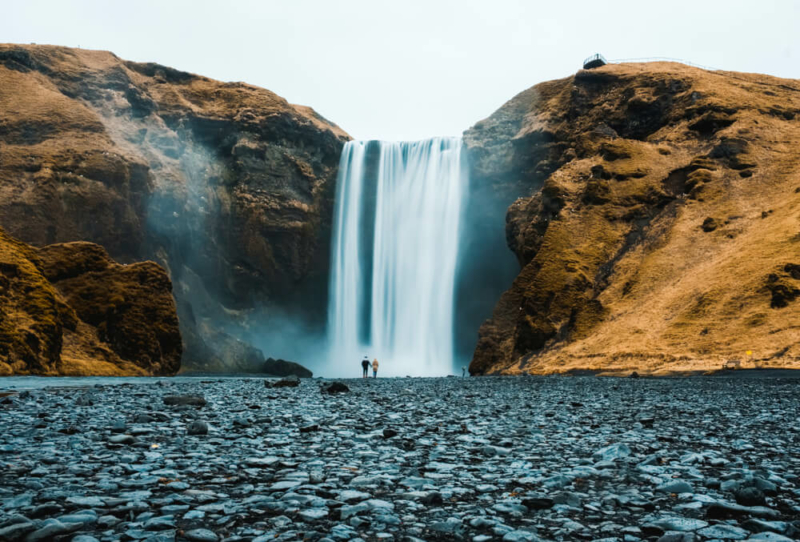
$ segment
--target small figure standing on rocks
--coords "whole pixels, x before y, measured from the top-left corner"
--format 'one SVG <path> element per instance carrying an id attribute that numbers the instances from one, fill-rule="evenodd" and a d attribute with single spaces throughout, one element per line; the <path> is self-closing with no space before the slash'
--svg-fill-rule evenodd
<path id="1" fill-rule="evenodd" d="M 466 367 L 464 366 L 462 366 L 462 377 L 465 377 L 466 375 Z"/>
<path id="2" fill-rule="evenodd" d="M 372 363 L 373 373 L 373 378 L 377 378 L 377 373 L 379 365 L 377 358 L 375 358 Z"/>
<path id="3" fill-rule="evenodd" d="M 361 363 L 362 369 L 362 375 L 363 379 L 368 377 L 368 372 L 369 366 L 370 364 L 367 356 L 365 356 Z"/>

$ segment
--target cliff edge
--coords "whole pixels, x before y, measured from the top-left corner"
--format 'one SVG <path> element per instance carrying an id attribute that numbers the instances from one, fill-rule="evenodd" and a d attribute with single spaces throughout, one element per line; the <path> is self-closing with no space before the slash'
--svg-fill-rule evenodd
<path id="1" fill-rule="evenodd" d="M 507 211 L 506 240 L 520 264 L 520 273 L 498 303 L 491 318 L 483 324 L 470 369 L 472 374 L 556 373 L 579 369 L 622 372 L 667 373 L 718 369 L 724 359 L 745 359 L 750 350 L 754 365 L 800 367 L 800 135 L 800 82 L 761 75 L 703 70 L 673 63 L 607 65 L 560 80 L 543 83 L 523 92 L 465 133 L 472 182 L 521 195 Z"/>
<path id="2" fill-rule="evenodd" d="M 0 225 L 12 235 L 35 246 L 86 240 L 103 246 L 114 259 L 126 263 L 150 258 L 163 266 L 174 283 L 185 347 L 184 364 L 198 370 L 224 370 L 228 365 L 226 343 L 281 333 L 280 323 L 292 320 L 294 326 L 324 326 L 330 229 L 336 170 L 341 149 L 350 136 L 308 107 L 293 105 L 270 91 L 243 83 L 226 83 L 152 63 L 127 62 L 108 52 L 43 45 L 0 44 Z M 203 333 L 210 328 L 226 330 L 225 341 Z M 250 361 L 233 360 L 236 368 Z"/>

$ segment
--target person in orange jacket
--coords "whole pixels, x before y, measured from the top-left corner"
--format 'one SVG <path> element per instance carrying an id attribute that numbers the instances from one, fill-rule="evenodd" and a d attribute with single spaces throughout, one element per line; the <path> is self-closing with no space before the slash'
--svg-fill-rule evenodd
<path id="1" fill-rule="evenodd" d="M 372 363 L 373 373 L 373 378 L 377 378 L 377 372 L 379 367 L 379 363 L 377 359 L 378 358 L 375 358 Z"/>

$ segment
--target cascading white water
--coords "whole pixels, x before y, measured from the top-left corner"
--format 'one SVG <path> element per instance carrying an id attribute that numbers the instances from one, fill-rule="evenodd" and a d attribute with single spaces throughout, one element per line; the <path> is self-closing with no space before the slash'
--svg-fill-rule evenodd
<path id="1" fill-rule="evenodd" d="M 380 374 L 386 376 L 437 376 L 452 373 L 455 276 L 459 243 L 459 224 L 467 180 L 461 169 L 461 138 L 435 138 L 416 142 L 348 142 L 342 152 L 337 187 L 329 304 L 330 357 L 327 375 L 355 375 L 360 371 L 359 362 L 366 355 L 380 360 Z M 377 146 L 378 166 L 367 163 L 367 146 Z"/>

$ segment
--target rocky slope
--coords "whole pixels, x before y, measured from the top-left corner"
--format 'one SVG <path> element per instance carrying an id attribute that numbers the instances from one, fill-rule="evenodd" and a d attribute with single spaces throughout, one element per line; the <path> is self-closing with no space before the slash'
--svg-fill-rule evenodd
<path id="1" fill-rule="evenodd" d="M 163 269 L 152 261 L 124 265 L 116 264 L 99 245 L 83 242 L 49 245 L 38 250 L 11 237 L 0 228 L 0 375 L 19 374 L 63 375 L 166 375 L 176 373 L 180 367 L 182 346 L 171 282 Z"/>
<path id="2" fill-rule="evenodd" d="M 326 299 L 329 231 L 336 165 L 346 134 L 308 108 L 292 105 L 267 90 L 241 83 L 224 83 L 159 65 L 124 61 L 108 52 L 33 45 L 0 45 L 0 225 L 22 240 L 38 246 L 80 240 L 101 244 L 115 258 L 123 262 L 152 258 L 164 266 L 173 280 L 186 348 L 184 363 L 193 368 L 219 369 L 224 363 L 222 353 L 239 339 L 266 329 L 279 334 L 275 314 L 313 326 L 323 320 Z M 232 335 L 207 337 L 202 330 L 223 328 Z"/>
<path id="3" fill-rule="evenodd" d="M 532 87 L 465 133 L 473 182 L 493 187 L 500 195 L 515 191 L 522 196 L 507 210 L 506 239 L 522 270 L 497 305 L 491 319 L 484 323 L 470 369 L 471 373 L 546 373 L 582 369 L 660 373 L 718 368 L 724 359 L 745 359 L 748 349 L 758 365 L 800 366 L 800 82 L 759 75 L 707 71 L 671 63 L 610 65 Z"/>

